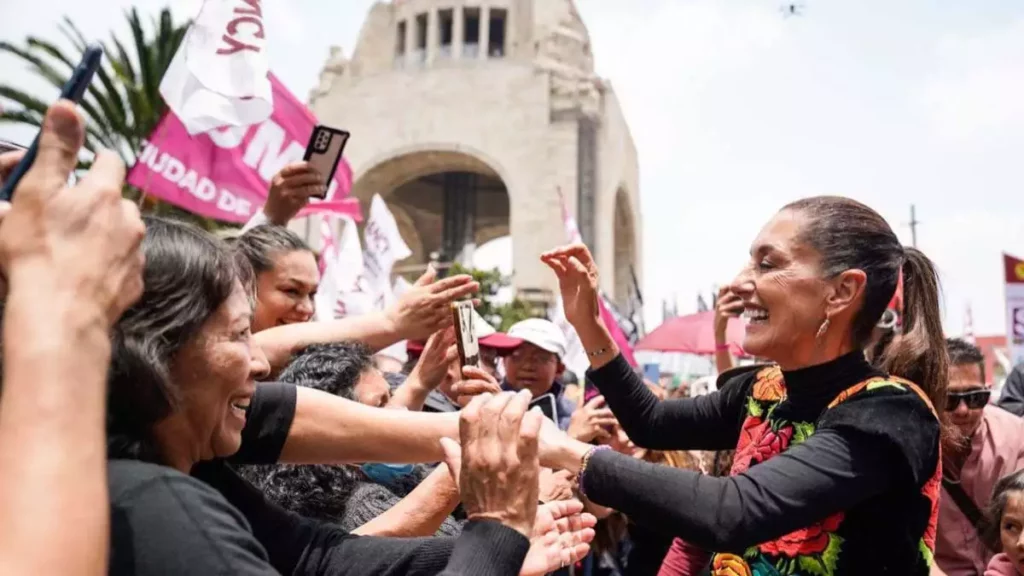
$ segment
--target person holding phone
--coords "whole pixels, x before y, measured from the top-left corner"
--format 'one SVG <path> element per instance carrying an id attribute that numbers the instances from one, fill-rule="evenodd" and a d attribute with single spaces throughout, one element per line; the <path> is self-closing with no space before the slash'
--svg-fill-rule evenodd
<path id="1" fill-rule="evenodd" d="M 571 401 L 564 396 L 564 386 L 558 378 L 565 369 L 563 362 L 567 346 L 565 337 L 561 329 L 550 320 L 535 318 L 522 321 L 512 326 L 507 333 L 508 337 L 522 342 L 504 359 L 506 377 L 502 387 L 506 390 L 529 390 L 535 401 L 548 394 L 552 395 L 554 400 L 555 420 L 561 430 L 567 430 L 576 407 Z"/>
<path id="2" fill-rule="evenodd" d="M 142 292 L 142 262 L 139 247 L 145 231 L 136 206 L 120 197 L 126 168 L 115 153 L 100 150 L 86 176 L 74 186 L 66 185 L 85 138 L 85 123 L 70 102 L 62 100 L 50 107 L 42 124 L 35 160 L 14 189 L 13 203 L 0 202 L 0 274 L 3 278 L 0 296 L 3 307 L 3 393 L 0 405 L 0 547 L 0 574 L 106 574 L 109 523 L 104 430 L 105 386 L 111 351 L 110 328 L 122 313 Z M 25 152 L 0 153 L 0 186 Z"/>

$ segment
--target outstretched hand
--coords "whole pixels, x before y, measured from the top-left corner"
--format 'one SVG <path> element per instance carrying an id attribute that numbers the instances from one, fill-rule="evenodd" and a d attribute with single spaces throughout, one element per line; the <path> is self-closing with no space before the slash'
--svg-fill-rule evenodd
<path id="1" fill-rule="evenodd" d="M 552 269 L 557 277 L 566 319 L 577 328 L 588 323 L 600 319 L 600 310 L 598 300 L 599 275 L 597 267 L 588 248 L 582 244 L 572 244 L 541 254 L 541 260 Z"/>
<path id="2" fill-rule="evenodd" d="M 538 507 L 529 551 L 520 572 L 520 576 L 540 576 L 573 564 L 587 555 L 590 550 L 590 543 L 595 536 L 596 517 L 588 513 L 583 513 L 583 504 L 576 500 L 563 500 L 544 504 Z"/>
<path id="3" fill-rule="evenodd" d="M 399 339 L 416 340 L 425 340 L 433 334 L 450 326 L 454 322 L 450 303 L 476 293 L 479 289 L 479 283 L 474 281 L 470 275 L 458 275 L 436 280 L 436 271 L 431 266 L 385 313 L 392 324 Z"/>

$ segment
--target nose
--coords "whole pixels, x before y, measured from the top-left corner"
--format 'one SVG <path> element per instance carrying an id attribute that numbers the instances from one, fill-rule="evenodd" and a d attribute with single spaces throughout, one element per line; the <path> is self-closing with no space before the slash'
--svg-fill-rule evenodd
<path id="1" fill-rule="evenodd" d="M 753 293 L 755 288 L 752 268 L 748 265 L 735 277 L 729 287 L 733 293 L 741 298 L 747 299 Z"/>
<path id="2" fill-rule="evenodd" d="M 271 368 L 267 356 L 259 345 L 253 343 L 251 346 L 250 373 L 253 379 L 259 381 L 269 376 L 271 372 Z"/>
<path id="3" fill-rule="evenodd" d="M 312 317 L 315 309 L 314 301 L 312 296 L 306 296 L 300 300 L 297 309 L 300 313 L 308 317 Z"/>
<path id="4" fill-rule="evenodd" d="M 954 398 L 953 401 L 956 402 L 953 412 L 958 415 L 967 415 L 970 411 L 967 406 L 966 402 L 959 398 Z"/>

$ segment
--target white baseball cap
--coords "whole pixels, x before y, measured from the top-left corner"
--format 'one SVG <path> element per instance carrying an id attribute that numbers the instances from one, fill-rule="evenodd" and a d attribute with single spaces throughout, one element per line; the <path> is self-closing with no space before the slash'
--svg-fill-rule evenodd
<path id="1" fill-rule="evenodd" d="M 536 318 L 522 321 L 512 326 L 507 333 L 509 337 L 527 342 L 554 354 L 561 360 L 565 357 L 567 346 L 565 335 L 559 327 L 550 320 Z"/>

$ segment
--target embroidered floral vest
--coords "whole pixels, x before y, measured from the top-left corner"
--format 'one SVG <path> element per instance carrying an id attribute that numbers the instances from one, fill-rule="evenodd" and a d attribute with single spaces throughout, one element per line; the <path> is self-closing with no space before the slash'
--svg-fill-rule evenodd
<path id="1" fill-rule="evenodd" d="M 837 532 L 844 521 L 844 513 L 839 512 L 815 524 L 767 542 L 749 548 L 741 555 L 724 553 L 714 554 L 711 576 L 832 576 L 839 573 L 844 540 Z M 815 433 L 815 422 L 792 422 L 773 417 L 774 409 L 786 399 L 786 387 L 781 370 L 776 365 L 760 370 L 756 376 L 748 402 L 730 473 L 736 475 L 806 440 Z M 922 493 L 931 503 L 927 528 L 919 543 L 920 553 L 926 565 L 932 566 L 938 511 L 938 498 L 941 476 L 941 466 L 937 466 L 935 472 L 922 488 Z M 841 392 L 826 408 L 831 409 L 858 394 L 867 394 L 885 387 L 895 387 L 902 390 L 911 390 L 923 399 L 931 411 L 935 412 L 928 398 L 918 386 L 911 382 L 893 377 L 868 379 Z"/>

